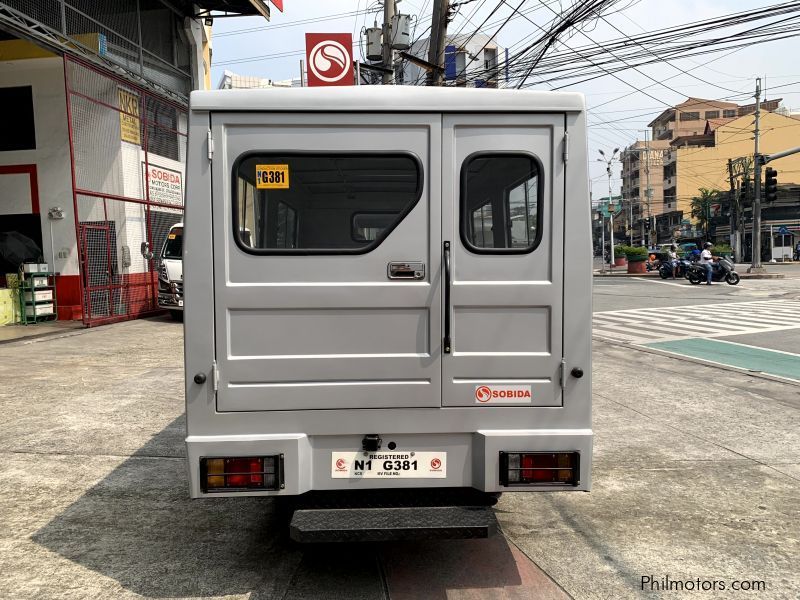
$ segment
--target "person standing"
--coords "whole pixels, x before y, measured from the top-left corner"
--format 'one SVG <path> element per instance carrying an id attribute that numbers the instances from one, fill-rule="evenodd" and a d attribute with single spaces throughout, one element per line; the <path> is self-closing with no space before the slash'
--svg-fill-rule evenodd
<path id="1" fill-rule="evenodd" d="M 673 279 L 676 279 L 679 264 L 677 252 L 677 248 L 675 244 L 670 246 L 669 255 L 669 259 L 672 267 L 672 271 Z"/>
<path id="2" fill-rule="evenodd" d="M 700 264 L 703 265 L 706 271 L 706 285 L 712 285 L 713 266 L 714 258 L 711 249 L 714 246 L 710 242 L 706 242 L 700 255 Z"/>

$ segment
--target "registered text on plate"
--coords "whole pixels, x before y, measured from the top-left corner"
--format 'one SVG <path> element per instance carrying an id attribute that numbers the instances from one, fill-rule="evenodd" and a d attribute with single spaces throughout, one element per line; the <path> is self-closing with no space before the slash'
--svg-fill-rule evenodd
<path id="1" fill-rule="evenodd" d="M 332 454 L 331 473 L 333 478 L 446 478 L 446 452 L 416 452 L 412 451 L 404 452 L 334 452 Z"/>

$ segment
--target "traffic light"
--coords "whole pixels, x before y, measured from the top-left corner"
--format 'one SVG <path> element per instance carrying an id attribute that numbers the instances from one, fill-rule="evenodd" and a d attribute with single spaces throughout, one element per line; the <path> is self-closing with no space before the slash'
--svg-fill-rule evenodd
<path id="1" fill-rule="evenodd" d="M 764 194 L 765 202 L 773 202 L 777 200 L 777 170 L 767 167 L 765 171 Z"/>

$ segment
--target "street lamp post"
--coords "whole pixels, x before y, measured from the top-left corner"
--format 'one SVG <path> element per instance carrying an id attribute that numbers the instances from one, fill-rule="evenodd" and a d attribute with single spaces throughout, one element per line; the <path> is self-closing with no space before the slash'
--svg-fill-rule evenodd
<path id="1" fill-rule="evenodd" d="M 595 160 L 605 163 L 608 177 L 608 202 L 610 207 L 612 200 L 612 191 L 611 182 L 612 174 L 611 165 L 616 159 L 619 148 L 615 148 L 609 158 L 607 158 L 603 150 L 598 150 L 598 151 L 602 157 Z M 613 210 L 609 210 L 610 222 L 610 265 L 613 270 L 615 260 L 614 251 L 614 219 Z"/>

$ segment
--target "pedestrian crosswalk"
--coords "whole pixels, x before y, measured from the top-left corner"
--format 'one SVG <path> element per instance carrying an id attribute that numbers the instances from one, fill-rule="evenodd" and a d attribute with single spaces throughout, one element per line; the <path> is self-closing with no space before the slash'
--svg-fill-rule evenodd
<path id="1" fill-rule="evenodd" d="M 776 331 L 800 328 L 800 300 L 770 300 L 764 301 L 742 302 L 647 308 L 598 312 L 593 314 L 593 336 L 598 339 L 639 344 L 699 337 L 709 338 Z"/>

